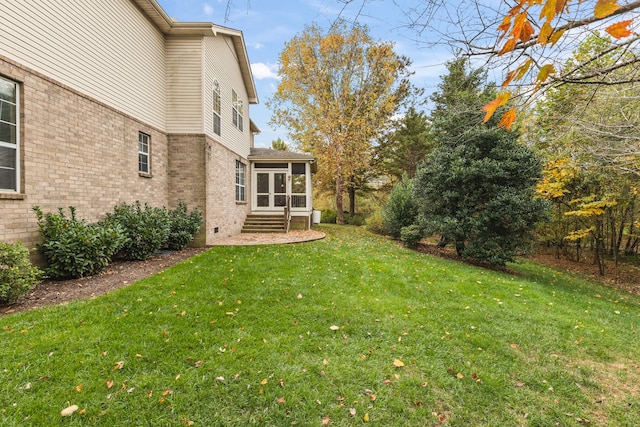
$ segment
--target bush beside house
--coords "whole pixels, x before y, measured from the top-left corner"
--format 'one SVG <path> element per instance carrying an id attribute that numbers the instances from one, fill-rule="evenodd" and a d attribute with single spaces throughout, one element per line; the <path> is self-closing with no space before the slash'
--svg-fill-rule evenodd
<path id="1" fill-rule="evenodd" d="M 59 209 L 57 213 L 43 213 L 38 205 L 33 208 L 36 213 L 43 241 L 38 247 L 43 254 L 47 263 L 46 273 L 48 277 L 56 279 L 78 278 L 98 273 L 110 263 L 113 257 L 119 256 L 126 260 L 145 260 L 163 248 L 174 250 L 181 250 L 189 244 L 202 225 L 203 217 L 199 210 L 187 211 L 186 203 L 180 201 L 177 208 L 173 210 L 142 205 L 138 202 L 130 205 L 125 203 L 115 206 L 112 213 L 107 213 L 106 219 L 95 224 L 90 224 L 76 218 L 76 211 L 74 207 L 69 207 L 70 217 L 65 216 L 63 209 Z"/>
<path id="2" fill-rule="evenodd" d="M 40 281 L 43 275 L 41 270 L 32 266 L 29 260 L 29 250 L 20 242 L 12 244 L 0 242 L 0 303 L 6 303 L 14 301 L 18 299 L 24 295 Z"/>

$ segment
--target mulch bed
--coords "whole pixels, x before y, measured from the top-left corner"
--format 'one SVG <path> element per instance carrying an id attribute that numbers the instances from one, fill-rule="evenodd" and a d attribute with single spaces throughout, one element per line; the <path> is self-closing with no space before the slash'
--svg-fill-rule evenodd
<path id="1" fill-rule="evenodd" d="M 39 284 L 18 302 L 8 305 L 0 305 L 0 316 L 16 312 L 25 311 L 35 308 L 78 300 L 96 297 L 125 286 L 143 278 L 150 276 L 186 259 L 207 250 L 209 248 L 187 248 L 181 251 L 165 251 L 144 261 L 114 261 L 104 270 L 96 275 L 78 279 L 59 281 L 48 280 Z"/>

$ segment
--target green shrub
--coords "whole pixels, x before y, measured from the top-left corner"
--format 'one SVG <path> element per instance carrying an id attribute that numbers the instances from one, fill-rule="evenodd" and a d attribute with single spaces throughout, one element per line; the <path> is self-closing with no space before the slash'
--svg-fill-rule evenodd
<path id="1" fill-rule="evenodd" d="M 423 237 L 423 230 L 417 225 L 413 224 L 413 225 L 406 226 L 401 229 L 401 234 L 400 238 L 404 246 L 410 248 L 416 248 Z"/>
<path id="2" fill-rule="evenodd" d="M 125 240 L 118 254 L 127 260 L 146 260 L 162 248 L 168 240 L 171 229 L 171 219 L 166 208 L 152 207 L 145 203 L 144 208 L 138 200 L 135 204 L 123 203 L 114 207 L 113 213 L 108 213 L 104 223 L 118 225 L 124 230 Z"/>
<path id="3" fill-rule="evenodd" d="M 323 209 L 321 212 L 321 223 L 325 223 L 334 224 L 336 223 L 337 216 L 337 212 L 334 210 L 330 209 L 326 208 L 328 209 Z"/>
<path id="4" fill-rule="evenodd" d="M 42 277 L 42 271 L 37 268 L 32 266 L 29 259 L 29 250 L 21 243 L 12 244 L 0 242 L 0 303 L 6 303 L 15 301 L 24 295 L 38 283 Z"/>
<path id="5" fill-rule="evenodd" d="M 391 236 L 397 239 L 401 236 L 401 228 L 417 223 L 418 210 L 418 206 L 413 194 L 413 182 L 405 175 L 402 180 L 394 186 L 389 196 L 389 199 L 384 210 L 384 218 L 383 223 L 384 227 Z"/>
<path id="6" fill-rule="evenodd" d="M 169 211 L 170 222 L 170 230 L 167 245 L 169 249 L 176 250 L 181 250 L 185 247 L 192 241 L 194 236 L 199 230 L 203 222 L 203 217 L 201 212 L 197 209 L 192 210 L 189 214 L 187 211 L 187 206 L 185 202 L 179 200 L 177 208 Z"/>
<path id="7" fill-rule="evenodd" d="M 84 221 L 76 219 L 74 207 L 69 207 L 70 218 L 66 217 L 61 207 L 57 213 L 43 213 L 39 206 L 33 208 L 36 213 L 43 241 L 38 247 L 43 254 L 48 264 L 46 271 L 47 276 L 58 279 L 77 278 L 97 273 L 108 265 L 114 255 L 120 248 L 124 242 L 123 230 L 116 225 L 104 224 L 89 224 Z"/>
<path id="8" fill-rule="evenodd" d="M 367 218 L 365 222 L 364 228 L 374 233 L 383 235 L 387 232 L 383 224 L 384 217 L 381 211 L 377 211 Z"/>
<path id="9" fill-rule="evenodd" d="M 362 226 L 365 222 L 365 217 L 359 214 L 350 215 L 352 214 L 345 213 L 344 218 L 345 224 L 357 226 Z"/>

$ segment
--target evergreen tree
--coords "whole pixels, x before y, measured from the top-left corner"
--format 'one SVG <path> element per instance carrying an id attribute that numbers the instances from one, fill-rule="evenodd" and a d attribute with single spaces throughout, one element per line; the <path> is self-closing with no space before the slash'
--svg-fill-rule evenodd
<path id="1" fill-rule="evenodd" d="M 518 134 L 498 127 L 493 122 L 482 124 L 482 114 L 476 106 L 481 105 L 495 93 L 493 87 L 486 84 L 484 75 L 477 71 L 467 71 L 466 61 L 458 59 L 448 64 L 450 74 L 443 79 L 439 92 L 431 98 L 437 103 L 432 118 L 436 146 L 420 167 L 414 183 L 414 191 L 425 230 L 442 234 L 442 244 L 453 243 L 460 257 L 476 259 L 501 266 L 527 251 L 534 239 L 533 231 L 536 223 L 544 218 L 546 203 L 534 197 L 535 186 L 541 171 L 540 161 L 531 150 L 517 142 Z"/>

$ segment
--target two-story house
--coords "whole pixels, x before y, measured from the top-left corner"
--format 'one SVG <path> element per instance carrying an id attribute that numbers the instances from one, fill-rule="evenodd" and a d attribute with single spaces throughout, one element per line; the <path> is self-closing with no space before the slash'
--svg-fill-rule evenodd
<path id="1" fill-rule="evenodd" d="M 168 16 L 155 0 L 5 0 L 0 5 L 0 241 L 20 241 L 31 245 L 39 240 L 38 227 L 31 207 L 39 204 L 45 212 L 68 206 L 75 206 L 80 217 L 90 221 L 98 220 L 118 203 L 140 201 L 151 205 L 173 207 L 181 200 L 204 213 L 205 225 L 195 240 L 200 244 L 212 244 L 217 238 L 239 233 L 252 206 L 251 171 L 250 159 L 254 134 L 259 131 L 249 117 L 249 105 L 258 103 L 258 99 L 242 32 L 205 22 L 178 22 Z M 305 173 L 310 174 L 311 162 L 305 159 Z"/>

